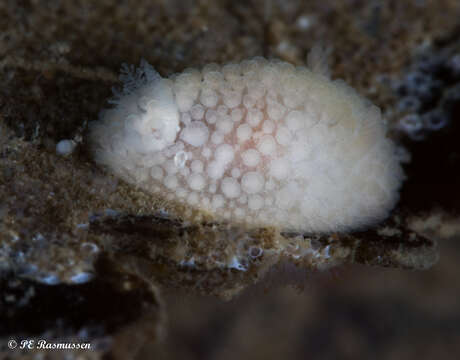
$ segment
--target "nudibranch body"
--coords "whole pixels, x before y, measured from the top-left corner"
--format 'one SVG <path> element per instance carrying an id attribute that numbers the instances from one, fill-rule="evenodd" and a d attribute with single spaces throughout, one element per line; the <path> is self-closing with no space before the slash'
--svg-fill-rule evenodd
<path id="1" fill-rule="evenodd" d="M 200 69 L 188 69 L 165 80 L 145 61 L 136 71 L 127 67 L 121 77 L 124 83 L 123 91 L 114 98 L 115 107 L 101 113 L 101 119 L 90 126 L 90 142 L 96 161 L 121 178 L 172 203 L 181 203 L 211 216 L 217 221 L 238 223 L 253 227 L 273 226 L 285 230 L 304 232 L 348 231 L 371 225 L 385 218 L 398 200 L 400 187 L 404 176 L 392 142 L 386 135 L 387 131 L 379 109 L 339 79 L 332 81 L 323 73 L 277 60 L 255 59 L 225 65 L 209 64 Z"/>

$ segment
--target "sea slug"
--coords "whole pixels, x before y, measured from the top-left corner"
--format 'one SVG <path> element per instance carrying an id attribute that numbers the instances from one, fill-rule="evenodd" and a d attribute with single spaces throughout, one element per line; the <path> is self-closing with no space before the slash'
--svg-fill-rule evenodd
<path id="1" fill-rule="evenodd" d="M 89 142 L 96 161 L 124 180 L 149 192 L 155 193 L 170 203 L 182 204 L 211 216 L 218 221 L 229 222 L 254 227 L 272 226 L 282 229 L 304 232 L 329 232 L 354 230 L 373 225 L 387 217 L 399 198 L 399 189 L 404 177 L 393 142 L 387 137 L 387 130 L 378 107 L 373 105 L 341 80 L 331 80 L 321 64 L 310 64 L 310 68 L 259 57 L 226 65 L 208 64 L 200 70 L 188 69 L 167 79 L 162 77 L 145 61 L 136 69 L 125 66 L 121 76 L 124 86 L 112 101 L 116 106 L 102 112 L 99 120 L 90 124 Z"/>

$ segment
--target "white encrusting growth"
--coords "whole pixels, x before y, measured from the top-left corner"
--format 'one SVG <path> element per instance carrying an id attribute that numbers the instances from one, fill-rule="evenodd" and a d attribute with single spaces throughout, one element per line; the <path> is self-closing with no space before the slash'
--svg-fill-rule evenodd
<path id="1" fill-rule="evenodd" d="M 276 226 L 283 229 L 307 232 L 324 232 L 350 230 L 368 226 L 386 217 L 397 201 L 399 188 L 404 177 L 393 144 L 386 136 L 386 129 L 378 108 L 360 96 L 342 81 L 331 81 L 327 76 L 327 68 L 313 61 L 322 61 L 320 56 L 310 56 L 309 64 L 314 71 L 280 61 L 258 58 L 224 66 L 209 64 L 201 70 L 189 69 L 168 79 L 161 78 L 145 61 L 135 72 L 127 68 L 122 75 L 124 88 L 114 101 L 116 107 L 101 113 L 101 120 L 91 124 L 90 140 L 96 161 L 127 181 L 150 191 L 156 191 L 165 199 L 187 204 L 211 214 L 218 220 L 232 221 L 252 226 Z"/>

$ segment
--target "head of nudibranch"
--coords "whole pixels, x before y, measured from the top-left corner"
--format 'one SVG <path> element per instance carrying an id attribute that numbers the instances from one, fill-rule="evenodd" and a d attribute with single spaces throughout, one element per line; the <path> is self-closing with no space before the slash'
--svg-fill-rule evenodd
<path id="1" fill-rule="evenodd" d="M 124 83 L 124 89 L 114 97 L 114 107 L 101 113 L 101 118 L 90 126 L 90 144 L 96 161 L 124 180 L 145 190 L 156 194 L 169 204 L 181 204 L 207 215 L 218 221 L 253 227 L 271 227 L 303 233 L 349 231 L 373 225 L 386 217 L 398 200 L 400 187 L 404 177 L 393 143 L 387 136 L 387 130 L 379 109 L 340 80 L 331 81 L 326 72 L 261 57 L 222 66 L 215 64 L 205 65 L 201 70 L 188 69 L 165 80 L 146 61 L 135 71 L 126 68 L 121 77 Z"/>

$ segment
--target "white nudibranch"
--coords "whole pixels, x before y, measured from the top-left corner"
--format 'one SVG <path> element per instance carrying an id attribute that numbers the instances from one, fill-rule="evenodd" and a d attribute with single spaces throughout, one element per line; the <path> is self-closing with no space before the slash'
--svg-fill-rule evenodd
<path id="1" fill-rule="evenodd" d="M 258 58 L 220 66 L 212 63 L 199 70 L 188 69 L 165 80 L 145 61 L 136 71 L 126 67 L 121 76 L 125 87 L 114 98 L 115 107 L 101 113 L 101 118 L 90 125 L 89 141 L 96 161 L 121 178 L 172 203 L 181 203 L 213 217 L 217 221 L 231 222 L 252 227 L 273 226 L 286 230 L 305 232 L 349 231 L 373 225 L 387 216 L 398 200 L 400 187 L 404 177 L 393 142 L 387 136 L 387 131 L 379 109 L 340 80 L 331 81 L 320 65 L 315 71 L 277 60 Z"/>

